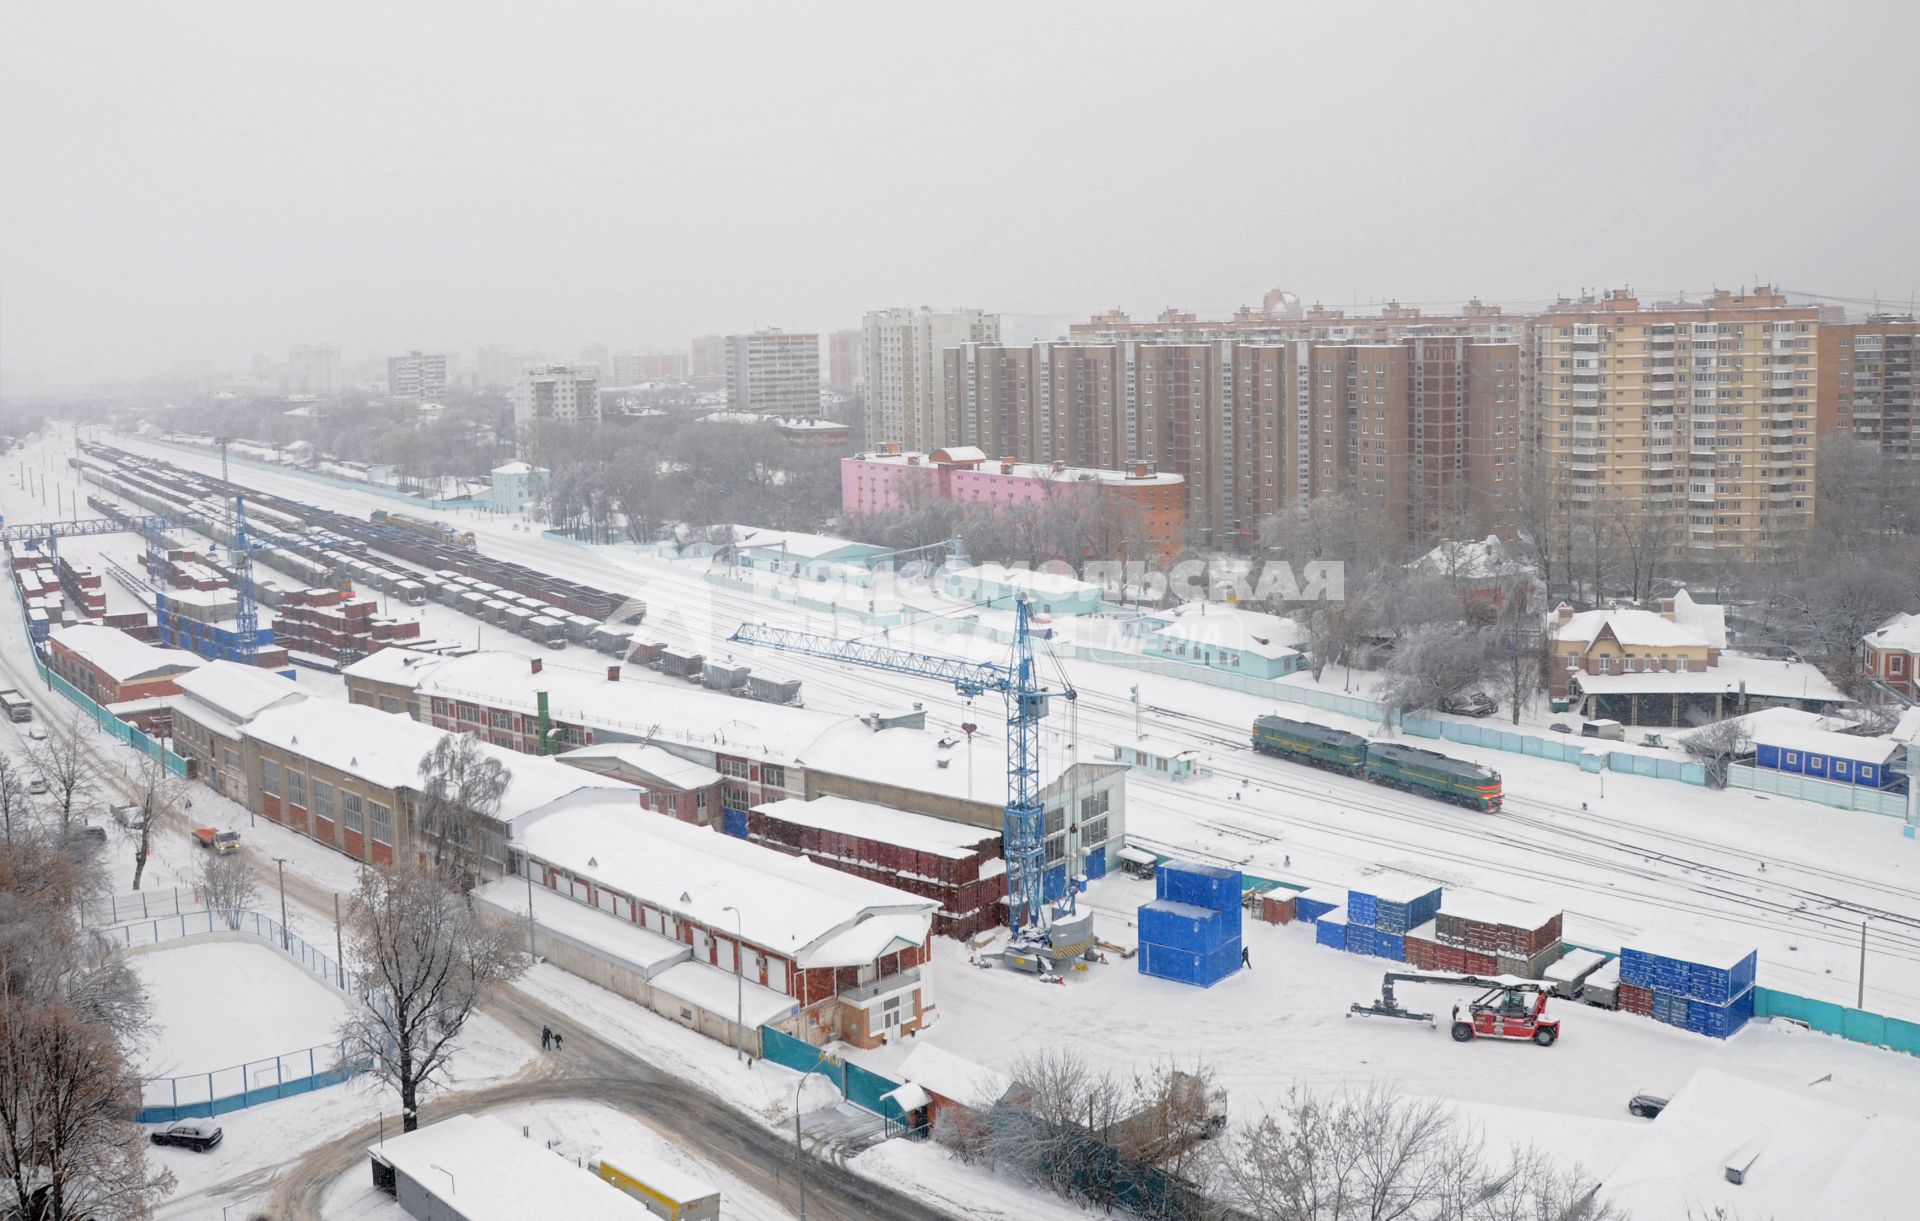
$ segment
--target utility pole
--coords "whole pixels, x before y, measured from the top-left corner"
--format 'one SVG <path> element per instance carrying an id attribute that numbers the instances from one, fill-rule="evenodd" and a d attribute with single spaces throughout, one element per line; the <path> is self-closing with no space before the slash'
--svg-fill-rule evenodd
<path id="1" fill-rule="evenodd" d="M 336 933 L 336 960 L 339 985 L 344 991 L 345 986 L 344 971 L 344 952 L 339 893 L 335 892 L 333 896 Z"/>
<path id="2" fill-rule="evenodd" d="M 1868 923 L 1864 918 L 1862 922 L 1860 964 L 1858 983 L 1856 1008 L 1864 1010 L 1864 981 L 1866 968 L 1867 950 L 1867 933 Z"/>
<path id="3" fill-rule="evenodd" d="M 523 871 L 527 882 L 528 922 L 527 926 L 530 957 L 535 955 L 535 939 L 534 896 L 531 859 L 523 854 Z"/>
<path id="4" fill-rule="evenodd" d="M 287 908 L 284 881 L 284 866 L 287 858 L 274 858 L 278 869 L 279 887 L 282 916 L 282 928 L 283 950 L 290 952 L 290 933 L 287 922 Z"/>

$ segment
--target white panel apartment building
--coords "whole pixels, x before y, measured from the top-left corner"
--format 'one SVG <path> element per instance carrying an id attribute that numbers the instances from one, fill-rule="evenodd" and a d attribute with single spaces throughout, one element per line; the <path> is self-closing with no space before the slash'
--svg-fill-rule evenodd
<path id="1" fill-rule="evenodd" d="M 519 430 L 544 421 L 578 422 L 583 421 L 599 422 L 600 417 L 597 367 L 549 364 L 526 367 L 519 375 L 513 395 L 515 425 Z"/>
<path id="2" fill-rule="evenodd" d="M 387 361 L 389 394 L 394 396 L 424 398 L 438 398 L 446 393 L 448 378 L 448 362 L 445 353 L 429 354 L 414 350 L 405 355 L 389 357 Z"/>
<path id="3" fill-rule="evenodd" d="M 907 450 L 931 451 L 961 442 L 946 420 L 943 351 L 968 343 L 998 343 L 1000 331 L 999 316 L 976 309 L 935 310 L 926 307 L 896 308 L 867 312 L 864 319 L 864 353 L 867 394 L 865 411 L 867 444 L 874 448 L 893 441 Z"/>
<path id="4" fill-rule="evenodd" d="M 725 345 L 726 376 L 730 410 L 787 418 L 814 418 L 820 414 L 820 349 L 818 333 L 770 329 L 728 336 Z"/>

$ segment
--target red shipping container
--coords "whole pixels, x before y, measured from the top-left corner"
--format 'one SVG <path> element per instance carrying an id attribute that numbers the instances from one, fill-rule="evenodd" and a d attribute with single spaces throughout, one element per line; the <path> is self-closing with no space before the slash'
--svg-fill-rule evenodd
<path id="1" fill-rule="evenodd" d="M 1469 974 L 1483 976 L 1491 976 L 1498 972 L 1496 957 L 1492 954 L 1468 950 L 1463 953 L 1462 972 Z"/>
<path id="2" fill-rule="evenodd" d="M 1440 944 L 1435 947 L 1434 962 L 1434 969 L 1454 973 L 1464 973 L 1466 969 L 1465 963 L 1466 951 L 1456 946 Z"/>
<path id="3" fill-rule="evenodd" d="M 1616 993 L 1620 1010 L 1642 1016 L 1651 1016 L 1653 1008 L 1653 994 L 1651 990 L 1640 986 L 1620 984 Z"/>
<path id="4" fill-rule="evenodd" d="M 1281 899 L 1270 894 L 1262 896 L 1261 907 L 1261 918 L 1269 924 L 1284 925 L 1292 922 L 1296 915 L 1296 896 L 1290 894 Z"/>

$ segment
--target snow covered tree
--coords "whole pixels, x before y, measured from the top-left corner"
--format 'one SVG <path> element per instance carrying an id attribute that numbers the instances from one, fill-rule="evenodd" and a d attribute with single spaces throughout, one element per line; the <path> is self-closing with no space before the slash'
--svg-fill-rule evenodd
<path id="1" fill-rule="evenodd" d="M 478 874 L 482 862 L 502 835 L 496 818 L 512 777 L 502 762 L 484 752 L 474 734 L 460 733 L 444 735 L 420 761 L 420 825 L 431 836 L 433 866 L 449 878 L 462 879 Z"/>
<path id="2" fill-rule="evenodd" d="M 238 854 L 223 854 L 208 852 L 203 854 L 196 883 L 202 903 L 211 911 L 226 913 L 224 917 L 232 928 L 238 929 L 240 922 L 240 913 L 252 907 L 258 898 L 258 884 L 251 869 Z"/>
<path id="3" fill-rule="evenodd" d="M 4 841 L 12 844 L 17 834 L 27 834 L 31 824 L 31 816 L 35 810 L 22 769 L 12 755 L 0 754 L 0 825 L 4 830 Z"/>
<path id="4" fill-rule="evenodd" d="M 442 1076 L 474 1009 L 493 989 L 518 977 L 527 965 L 518 929 L 482 910 L 446 884 L 435 870 L 404 866 L 363 871 L 346 919 L 349 959 L 366 980 L 371 994 L 357 1004 L 339 1031 L 348 1054 L 372 1062 L 399 1093 L 404 1131 L 416 1130 L 421 1091 Z"/>
<path id="5" fill-rule="evenodd" d="M 1690 732 L 1680 742 L 1688 755 L 1705 767 L 1709 783 L 1715 788 L 1724 788 L 1728 779 L 1728 769 L 1733 762 L 1747 753 L 1751 746 L 1751 733 L 1741 721 L 1734 719 L 1718 722 Z"/>
<path id="6" fill-rule="evenodd" d="M 134 778 L 135 798 L 128 826 L 134 837 L 134 866 L 131 889 L 139 891 L 148 859 L 152 834 L 161 823 L 180 809 L 186 800 L 186 780 L 169 772 L 158 757 L 142 756 L 140 768 Z"/>
<path id="7" fill-rule="evenodd" d="M 1387 670 L 1387 680 L 1380 695 L 1391 708 L 1403 714 L 1437 707 L 1442 701 L 1475 687 L 1493 674 L 1493 661 L 1497 657 L 1498 629 L 1470 628 L 1457 625 L 1431 624 L 1417 628 L 1399 641 Z"/>

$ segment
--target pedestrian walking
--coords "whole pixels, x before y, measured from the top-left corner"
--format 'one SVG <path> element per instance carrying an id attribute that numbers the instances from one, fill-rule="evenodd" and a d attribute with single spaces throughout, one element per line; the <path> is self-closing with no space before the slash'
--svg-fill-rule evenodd
<path id="1" fill-rule="evenodd" d="M 553 1050 L 558 1053 L 562 1048 L 562 1036 L 560 1032 L 556 1031 L 552 1035 L 553 1041 Z"/>
<path id="2" fill-rule="evenodd" d="M 551 1048 L 553 1040 L 553 1033 L 550 1027 L 543 1026 L 541 1034 L 543 1051 Z"/>
<path id="3" fill-rule="evenodd" d="M 1243 945 L 1242 952 L 1242 965 L 1250 970 L 1250 952 L 1248 948 Z"/>

